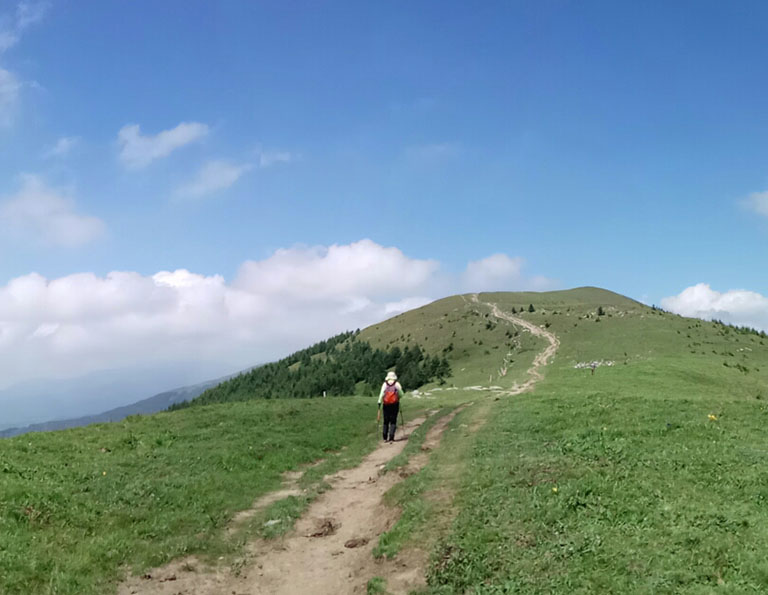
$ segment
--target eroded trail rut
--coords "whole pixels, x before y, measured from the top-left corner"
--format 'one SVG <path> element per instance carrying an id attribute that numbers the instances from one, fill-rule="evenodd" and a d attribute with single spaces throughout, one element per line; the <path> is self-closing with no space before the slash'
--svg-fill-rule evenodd
<path id="1" fill-rule="evenodd" d="M 502 392 L 514 395 L 530 390 L 536 383 L 542 379 L 541 368 L 547 365 L 554 356 L 560 344 L 556 336 L 552 333 L 524 319 L 502 311 L 497 304 L 487 303 L 492 309 L 492 314 L 498 318 L 526 328 L 532 334 L 545 339 L 549 344 L 545 349 L 537 354 L 531 367 L 528 371 L 529 379 L 523 384 L 511 390 Z"/>
<path id="2" fill-rule="evenodd" d="M 402 437 L 394 443 L 382 443 L 357 467 L 339 472 L 327 479 L 332 487 L 314 501 L 290 534 L 278 540 L 254 542 L 247 547 L 247 563 L 236 576 L 227 568 L 210 571 L 197 570 L 187 559 L 149 573 L 150 578 L 134 577 L 120 587 L 119 594 L 172 595 L 238 595 L 314 593 L 325 594 L 365 593 L 368 579 L 376 575 L 377 562 L 371 554 L 379 536 L 393 525 L 399 512 L 381 504 L 382 496 L 403 478 L 396 472 L 380 475 L 381 468 L 408 444 Z M 440 419 L 428 432 L 424 444 L 425 452 L 437 446 L 446 427 L 463 406 Z M 428 455 L 412 457 L 407 471 L 416 472 L 428 462 Z M 421 417 L 406 424 L 404 435 L 409 435 L 425 420 Z"/>
<path id="3" fill-rule="evenodd" d="M 478 294 L 474 294 L 470 297 L 472 302 L 489 307 L 493 316 L 524 328 L 533 335 L 545 339 L 548 343 L 547 347 L 536 355 L 531 367 L 527 370 L 528 380 L 521 385 L 517 385 L 513 388 L 497 390 L 494 393 L 512 396 L 529 391 L 538 382 L 542 379 L 541 368 L 547 365 L 555 355 L 560 345 L 559 339 L 552 333 L 528 321 L 523 318 L 501 310 L 497 304 L 488 302 L 480 302 Z"/>

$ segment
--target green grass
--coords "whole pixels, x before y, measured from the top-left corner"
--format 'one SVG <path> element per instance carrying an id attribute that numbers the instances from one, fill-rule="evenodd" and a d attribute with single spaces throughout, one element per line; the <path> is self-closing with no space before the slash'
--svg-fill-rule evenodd
<path id="1" fill-rule="evenodd" d="M 457 413 L 444 430 L 439 447 L 430 454 L 429 462 L 424 468 L 395 485 L 385 496 L 386 504 L 401 508 L 401 515 L 393 527 L 381 535 L 373 553 L 375 557 L 395 558 L 406 546 L 428 549 L 432 546 L 447 519 L 451 518 L 454 513 L 450 495 L 459 485 L 460 470 L 467 464 L 476 435 L 471 426 L 484 418 L 487 413 L 487 402 L 467 407 Z M 409 454 L 415 454 L 423 441 L 419 441 Z M 443 415 L 450 413 L 454 409 L 444 409 Z"/>
<path id="2" fill-rule="evenodd" d="M 768 587 L 768 565 L 763 554 L 768 546 L 768 472 L 763 464 L 768 451 L 764 436 L 768 410 L 763 403 L 730 391 L 720 394 L 699 376 L 683 376 L 657 362 L 656 373 L 672 379 L 667 387 L 638 382 L 649 373 L 622 367 L 577 383 L 567 383 L 562 375 L 547 380 L 531 397 L 498 401 L 485 429 L 476 442 L 456 504 L 460 512 L 451 530 L 434 552 L 428 580 L 433 593 L 703 593 L 712 590 L 729 593 L 764 592 Z M 711 379 L 717 387 L 718 373 Z"/>
<path id="3" fill-rule="evenodd" d="M 367 595 L 382 595 L 386 593 L 386 582 L 383 578 L 379 577 L 372 577 L 368 582 L 366 587 L 366 591 Z"/>
<path id="4" fill-rule="evenodd" d="M 124 422 L 43 434 L 29 434 L 0 442 L 0 579 L 5 594 L 109 594 L 125 567 L 138 573 L 182 555 L 230 552 L 236 545 L 224 539 L 222 530 L 236 511 L 249 508 L 255 498 L 280 486 L 282 473 L 325 457 L 324 470 L 355 462 L 376 444 L 375 406 L 370 398 L 332 398 L 304 401 L 260 401 L 205 407 L 130 419 Z M 306 502 L 282 502 L 287 522 L 299 514 Z"/>

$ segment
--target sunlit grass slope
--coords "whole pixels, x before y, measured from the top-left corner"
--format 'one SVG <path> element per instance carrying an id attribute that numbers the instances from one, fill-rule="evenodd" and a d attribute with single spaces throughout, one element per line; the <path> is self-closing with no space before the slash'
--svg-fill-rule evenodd
<path id="1" fill-rule="evenodd" d="M 764 554 L 768 547 L 768 472 L 764 464 L 768 451 L 765 433 L 768 411 L 764 401 L 721 382 L 725 374 L 681 376 L 676 366 L 668 370 L 669 382 L 664 382 L 665 365 L 658 363 L 652 384 L 646 370 L 629 365 L 575 378 L 562 373 L 546 379 L 533 395 L 496 402 L 485 429 L 476 436 L 454 506 L 459 512 L 453 526 L 433 552 L 430 574 L 431 593 L 652 593 L 767 592 L 768 568 Z"/>
<path id="2" fill-rule="evenodd" d="M 101 595 L 115 591 L 116 582 L 128 568 L 138 573 L 185 554 L 225 553 L 238 545 L 224 539 L 224 528 L 235 512 L 248 508 L 256 497 L 281 485 L 281 473 L 322 458 L 327 462 L 313 470 L 318 478 L 342 465 L 354 465 L 375 443 L 375 409 L 367 398 L 329 398 L 310 400 L 262 400 L 194 408 L 65 431 L 30 434 L 0 441 L 0 594 Z M 301 510 L 301 502 L 293 502 L 293 509 Z"/>
<path id="3" fill-rule="evenodd" d="M 523 378 L 535 355 L 547 344 L 516 326 L 494 318 L 484 303 L 492 303 L 554 333 L 562 343 L 557 355 L 546 371 L 546 375 L 565 374 L 568 379 L 581 378 L 588 370 L 574 370 L 574 366 L 595 361 L 613 365 L 599 367 L 599 374 L 607 374 L 621 366 L 628 366 L 648 385 L 678 383 L 682 391 L 720 393 L 727 388 L 735 394 L 755 397 L 762 394 L 768 381 L 768 337 L 715 323 L 680 317 L 599 288 L 580 288 L 571 290 L 549 292 L 481 293 L 476 304 L 469 295 L 449 297 L 362 330 L 359 337 L 377 348 L 417 341 L 433 353 L 445 353 L 454 371 L 449 383 L 458 386 L 497 384 L 505 387 Z M 500 380 L 498 372 L 508 353 L 509 374 Z"/>
<path id="4" fill-rule="evenodd" d="M 451 365 L 453 376 L 447 383 L 457 387 L 476 385 L 498 385 L 508 388 L 515 382 L 523 379 L 536 354 L 545 347 L 546 343 L 515 326 L 491 316 L 489 308 L 473 302 L 468 295 L 445 298 L 418 309 L 407 312 L 363 330 L 359 337 L 375 347 L 384 348 L 416 342 L 431 353 L 445 355 Z M 499 371 L 507 361 L 508 374 L 500 378 Z"/>
<path id="5" fill-rule="evenodd" d="M 768 566 L 763 555 L 768 548 L 768 473 L 763 463 L 768 450 L 764 426 L 768 420 L 768 351 L 765 335 L 661 312 L 597 289 L 582 289 L 575 300 L 571 291 L 537 295 L 483 294 L 479 299 L 500 304 L 505 309 L 526 307 L 522 316 L 555 332 L 562 343 L 558 355 L 533 393 L 493 402 L 486 426 L 475 436 L 454 505 L 459 515 L 432 552 L 429 593 L 755 593 L 768 591 Z M 595 360 L 615 363 L 597 368 L 595 375 L 574 365 Z M 535 305 L 535 313 L 527 312 L 528 301 Z"/>
<path id="6" fill-rule="evenodd" d="M 576 364 L 594 361 L 613 362 L 613 366 L 597 369 L 603 382 L 611 382 L 622 367 L 628 368 L 633 382 L 649 389 L 667 390 L 674 386 L 679 397 L 707 395 L 741 398 L 768 398 L 768 337 L 745 329 L 737 329 L 717 323 L 682 317 L 645 306 L 607 291 L 593 288 L 583 288 L 576 290 L 540 294 L 535 313 L 529 313 L 526 308 L 520 315 L 527 320 L 547 327 L 560 338 L 561 345 L 556 358 L 546 371 L 547 378 L 558 379 L 568 384 L 585 377 L 589 371 L 573 369 Z M 510 309 L 521 302 L 517 294 L 481 294 L 483 300 L 498 303 L 502 309 Z M 621 380 L 614 389 L 627 380 L 622 373 Z M 605 314 L 597 316 L 599 307 Z"/>

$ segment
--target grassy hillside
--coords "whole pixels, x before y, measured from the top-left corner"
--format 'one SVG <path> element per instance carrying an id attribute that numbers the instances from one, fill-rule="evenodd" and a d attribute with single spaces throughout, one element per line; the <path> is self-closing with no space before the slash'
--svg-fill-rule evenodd
<path id="1" fill-rule="evenodd" d="M 492 293 L 450 297 L 361 331 L 357 338 L 383 351 L 419 343 L 430 357 L 447 357 L 453 371 L 445 386 L 428 385 L 421 395 L 406 394 L 405 411 L 469 401 L 474 403 L 453 420 L 444 442 L 424 471 L 408 478 L 388 499 L 406 510 L 376 551 L 388 557 L 415 545 L 431 551 L 428 593 L 650 593 L 763 592 L 768 589 L 768 568 L 761 555 L 768 547 L 768 476 L 761 463 L 768 450 L 763 426 L 768 414 L 768 339 L 764 334 L 676 316 L 597 288 L 546 293 Z M 109 593 L 125 568 L 138 572 L 189 552 L 220 555 L 234 552 L 264 524 L 260 517 L 230 540 L 223 530 L 234 513 L 280 484 L 281 473 L 324 457 L 327 461 L 314 471 L 312 494 L 322 489 L 322 473 L 353 463 L 376 443 L 371 397 L 342 399 L 260 400 L 204 406 L 74 430 L 0 440 L 0 577 L 3 593 Z M 534 357 L 547 344 L 518 326 L 491 316 L 490 302 L 556 334 L 561 346 L 534 392 L 507 398 L 502 391 L 524 380 Z M 288 526 L 306 503 L 293 498 L 268 513 Z M 585 363 L 600 362 L 593 376 Z M 328 362 L 326 352 L 310 356 Z"/>
<path id="2" fill-rule="evenodd" d="M 621 381 L 630 381 L 648 388 L 666 391 L 674 386 L 678 397 L 707 395 L 748 399 L 768 396 L 768 337 L 764 334 L 737 329 L 717 323 L 685 318 L 645 306 L 607 291 L 585 288 L 573 291 L 575 297 L 573 301 L 568 300 L 570 292 L 554 292 L 541 295 L 535 313 L 523 312 L 520 316 L 539 325 L 548 325 L 562 342 L 557 357 L 546 373 L 549 378 L 568 383 L 584 376 L 586 371 L 573 369 L 577 364 L 591 361 L 612 362 L 613 366 L 601 366 L 598 371 L 603 382 L 616 382 L 612 390 L 621 390 Z M 482 294 L 482 300 L 496 302 L 504 309 L 509 309 L 520 301 L 515 294 Z M 605 314 L 598 317 L 597 312 L 601 306 Z"/>
<path id="3" fill-rule="evenodd" d="M 506 387 L 523 378 L 537 352 L 545 346 L 543 341 L 506 322 L 495 319 L 489 314 L 489 309 L 472 302 L 469 296 L 455 296 L 437 301 L 422 308 L 405 313 L 361 331 L 360 338 L 375 347 L 384 349 L 414 341 L 432 353 L 445 355 L 450 363 L 453 375 L 447 382 L 453 386 L 488 385 L 492 376 L 492 384 Z M 509 362 L 507 375 L 499 379 L 499 371 L 505 361 Z"/>
<path id="4" fill-rule="evenodd" d="M 281 485 L 281 473 L 324 458 L 325 463 L 313 469 L 316 481 L 339 467 L 355 464 L 375 443 L 375 409 L 368 400 L 358 398 L 326 399 L 307 401 L 257 401 L 196 408 L 58 432 L 30 434 L 0 441 L 0 592 L 6 595 L 52 594 L 97 595 L 113 592 L 116 582 L 128 567 L 139 573 L 186 553 L 220 554 L 235 551 L 248 532 L 237 535 L 235 541 L 225 539 L 223 530 L 236 511 L 247 509 L 256 497 Z M 286 523 L 306 505 L 306 498 L 292 498 L 271 517 Z"/>
<path id="5" fill-rule="evenodd" d="M 469 456 L 454 506 L 459 512 L 450 529 L 433 546 L 429 580 L 431 593 L 657 593 L 759 593 L 768 590 L 768 570 L 763 553 L 768 545 L 768 476 L 764 468 L 766 408 L 762 402 L 740 397 L 679 397 L 676 385 L 664 390 L 644 388 L 628 368 L 620 368 L 616 376 L 626 381 L 620 391 L 605 385 L 600 374 L 579 387 L 549 379 L 535 397 L 495 402 L 486 427 L 467 448 Z"/>
<path id="6" fill-rule="evenodd" d="M 681 317 L 647 307 L 602 290 L 586 289 L 546 294 L 481 294 L 478 300 L 524 311 L 521 316 L 554 332 L 561 339 L 560 351 L 533 394 L 485 401 L 487 423 L 479 433 L 454 432 L 446 445 L 453 458 L 437 457 L 431 470 L 413 483 L 424 496 L 419 504 L 413 501 L 413 486 L 401 503 L 407 510 L 418 509 L 420 521 L 409 528 L 413 541 L 432 548 L 428 593 L 646 593 L 765 592 L 768 588 L 768 569 L 761 553 L 768 548 L 768 474 L 761 463 L 767 451 L 764 427 L 768 414 L 768 347 L 764 334 Z M 457 481 L 460 485 L 451 508 L 441 510 L 434 495 Z M 456 514 L 451 526 L 424 541 L 445 515 Z M 601 361 L 594 375 L 578 363 Z"/>

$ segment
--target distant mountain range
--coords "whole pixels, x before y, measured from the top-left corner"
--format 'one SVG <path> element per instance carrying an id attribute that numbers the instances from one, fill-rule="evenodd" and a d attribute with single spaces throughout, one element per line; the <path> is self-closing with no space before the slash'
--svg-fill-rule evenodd
<path id="1" fill-rule="evenodd" d="M 98 423 L 113 422 L 119 421 L 131 415 L 155 413 L 167 409 L 170 405 L 195 398 L 207 389 L 237 374 L 232 374 L 224 377 L 163 392 L 129 405 L 118 407 L 102 413 L 97 414 L 33 424 L 23 427 L 10 428 L 0 431 L 0 438 L 6 438 L 30 432 L 39 432 L 59 430 Z"/>

